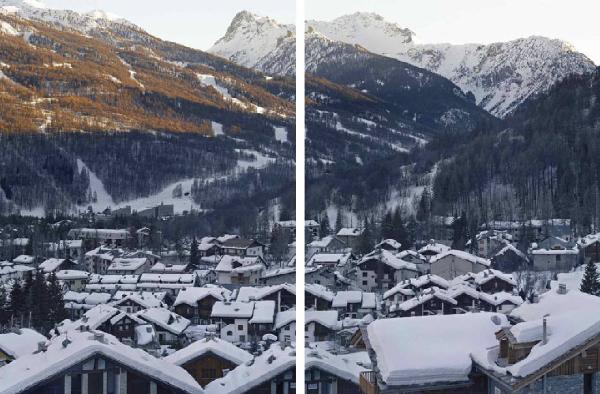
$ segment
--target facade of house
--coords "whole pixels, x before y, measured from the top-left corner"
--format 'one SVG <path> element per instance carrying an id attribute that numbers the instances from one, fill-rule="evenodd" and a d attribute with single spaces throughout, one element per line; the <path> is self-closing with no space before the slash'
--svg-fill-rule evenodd
<path id="1" fill-rule="evenodd" d="M 416 265 L 405 261 L 397 257 L 391 252 L 387 250 L 379 249 L 364 256 L 356 265 L 356 281 L 357 287 L 364 291 L 373 291 L 377 290 L 384 291 L 390 289 L 397 283 L 405 279 L 414 278 L 419 276 L 419 272 Z"/>
<path id="2" fill-rule="evenodd" d="M 485 270 L 491 265 L 490 261 L 463 251 L 455 250 L 450 250 L 436 255 L 430 258 L 431 268 L 431 273 L 439 276 L 445 279 L 450 280 L 458 276 L 470 273 L 476 273 Z"/>

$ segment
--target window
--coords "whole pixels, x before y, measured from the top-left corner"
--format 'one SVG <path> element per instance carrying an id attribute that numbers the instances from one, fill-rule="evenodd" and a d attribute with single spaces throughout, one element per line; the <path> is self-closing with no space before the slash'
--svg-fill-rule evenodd
<path id="1" fill-rule="evenodd" d="M 244 329 L 243 325 L 239 325 L 237 326 L 239 331 L 243 331 Z"/>
<path id="2" fill-rule="evenodd" d="M 363 271 L 362 274 L 363 277 L 367 277 L 367 275 L 368 273 Z"/>
<path id="3" fill-rule="evenodd" d="M 226 334 L 228 336 L 232 336 L 233 335 L 232 331 L 227 331 Z"/>
<path id="4" fill-rule="evenodd" d="M 240 342 L 245 342 L 246 340 L 246 339 L 245 335 L 240 335 Z"/>
<path id="5" fill-rule="evenodd" d="M 365 286 L 367 286 L 368 285 L 368 281 L 362 281 L 362 285 Z"/>

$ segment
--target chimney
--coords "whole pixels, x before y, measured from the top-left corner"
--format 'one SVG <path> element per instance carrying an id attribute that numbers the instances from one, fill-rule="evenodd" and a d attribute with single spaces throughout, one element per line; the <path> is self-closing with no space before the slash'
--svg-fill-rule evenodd
<path id="1" fill-rule="evenodd" d="M 542 345 L 548 344 L 547 343 L 547 316 L 550 316 L 547 314 L 543 316 L 543 332 Z"/>
<path id="2" fill-rule="evenodd" d="M 42 341 L 38 342 L 38 353 L 47 351 L 47 349 L 48 347 L 46 342 L 45 341 Z"/>
<path id="3" fill-rule="evenodd" d="M 563 295 L 567 293 L 566 283 L 559 283 L 557 293 Z"/>

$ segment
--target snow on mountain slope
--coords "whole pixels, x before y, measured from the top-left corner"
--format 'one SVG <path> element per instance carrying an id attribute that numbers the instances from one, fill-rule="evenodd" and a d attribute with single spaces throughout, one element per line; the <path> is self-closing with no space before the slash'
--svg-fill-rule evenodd
<path id="1" fill-rule="evenodd" d="M 332 40 L 359 45 L 370 51 L 401 60 L 437 73 L 451 80 L 466 92 L 472 92 L 478 104 L 496 116 L 505 117 L 530 96 L 545 91 L 551 86 L 568 75 L 592 72 L 595 68 L 593 62 L 564 41 L 536 36 L 500 43 L 486 45 L 476 44 L 454 45 L 448 44 L 418 44 L 412 31 L 386 21 L 381 16 L 371 13 L 356 13 L 338 18 L 330 22 L 314 21 L 307 21 L 307 29 L 317 31 Z"/>
<path id="2" fill-rule="evenodd" d="M 70 10 L 51 9 L 47 7 L 41 1 L 33 0 L 0 0 L 0 12 L 14 14 L 27 19 L 49 23 L 56 28 L 75 30 L 81 33 L 88 33 L 95 29 L 119 26 L 127 26 L 131 28 L 137 28 L 134 24 L 113 14 L 104 11 L 98 10 L 83 14 Z"/>
<path id="3" fill-rule="evenodd" d="M 261 70 L 266 73 L 290 75 L 296 71 L 291 65 L 295 64 L 295 29 L 294 25 L 283 25 L 268 17 L 261 17 L 246 11 L 241 11 L 233 19 L 225 35 L 214 44 L 208 52 L 228 59 L 240 65 Z M 288 56 L 292 56 L 294 60 L 287 63 L 285 67 L 280 67 L 280 62 L 276 61 L 284 52 Z M 291 46 L 294 50 L 290 51 Z"/>

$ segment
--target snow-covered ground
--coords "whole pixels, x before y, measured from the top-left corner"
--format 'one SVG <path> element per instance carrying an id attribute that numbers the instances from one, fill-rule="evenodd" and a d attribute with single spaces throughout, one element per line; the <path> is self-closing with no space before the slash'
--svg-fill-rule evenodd
<path id="1" fill-rule="evenodd" d="M 274 126 L 275 139 L 280 142 L 288 142 L 288 136 L 287 129 L 284 127 L 278 127 Z"/>

